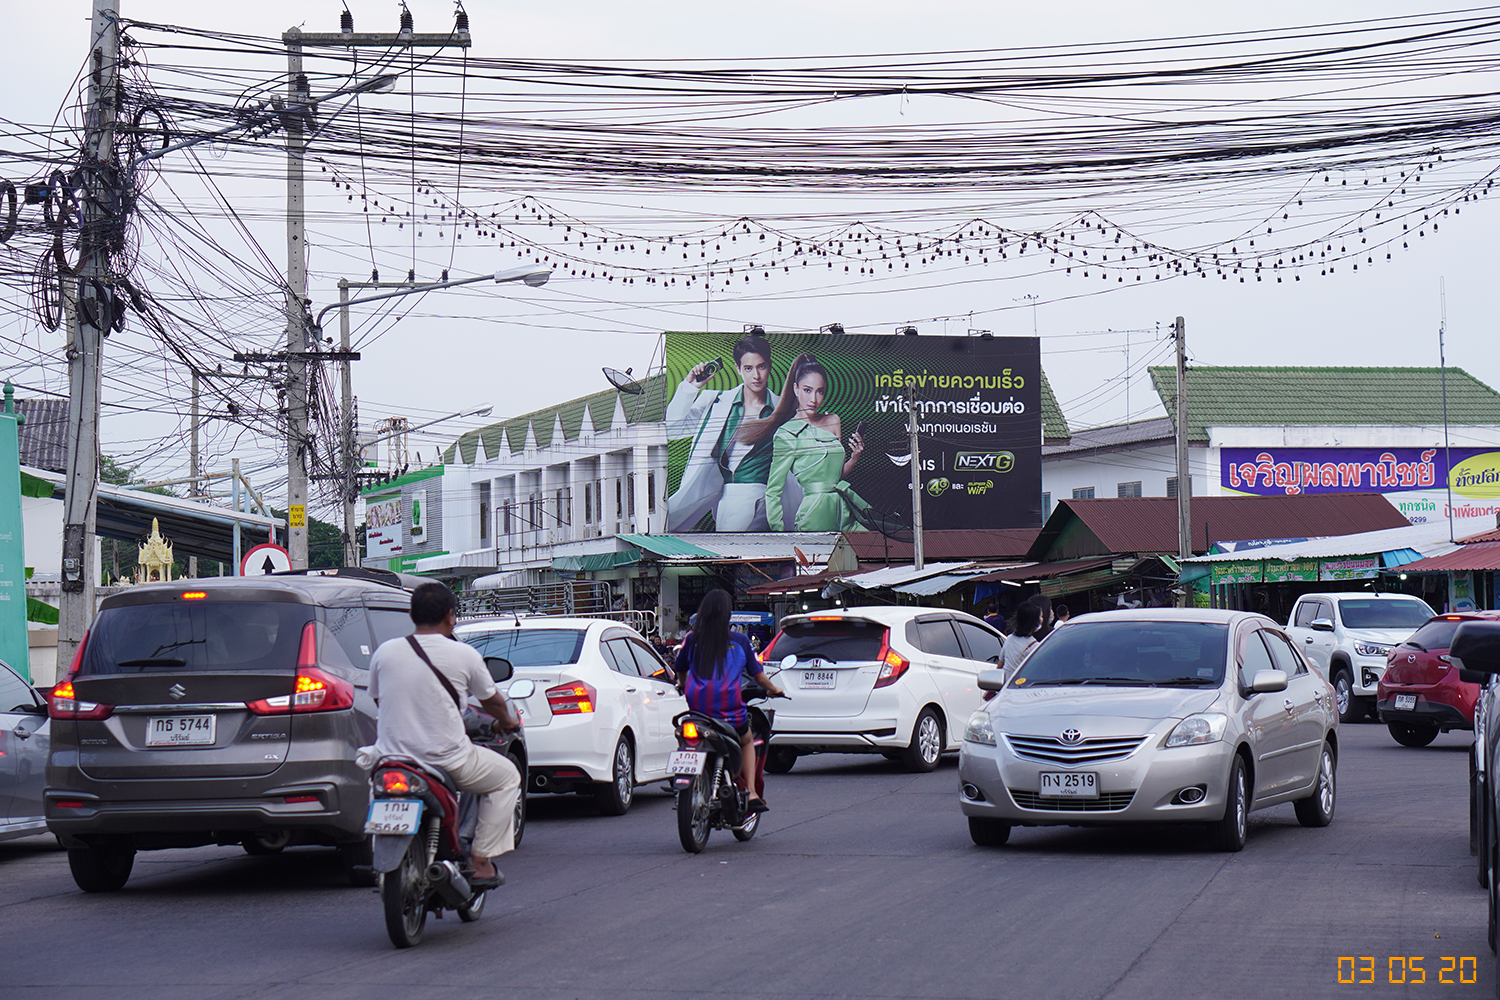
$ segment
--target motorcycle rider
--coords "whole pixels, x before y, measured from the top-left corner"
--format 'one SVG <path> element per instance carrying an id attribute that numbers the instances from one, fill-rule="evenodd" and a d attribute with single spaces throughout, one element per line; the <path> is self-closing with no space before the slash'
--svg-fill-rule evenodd
<path id="1" fill-rule="evenodd" d="M 514 815 L 521 780 L 516 766 L 503 755 L 469 740 L 459 706 L 469 695 L 507 732 L 521 728 L 521 722 L 494 684 L 482 656 L 470 645 L 454 639 L 457 603 L 453 593 L 440 582 L 421 583 L 412 593 L 410 615 L 415 626 L 414 634 L 382 642 L 370 659 L 369 695 L 378 703 L 376 756 L 403 756 L 447 772 L 459 789 L 479 796 L 480 804 L 471 857 L 476 892 L 504 883 L 494 859 L 514 848 Z"/>
<path id="2" fill-rule="evenodd" d="M 739 779 L 748 794 L 748 807 L 753 812 L 765 812 L 769 808 L 755 790 L 756 760 L 748 714 L 741 690 L 742 677 L 749 677 L 775 698 L 783 693 L 768 677 L 745 636 L 730 629 L 729 622 L 733 607 L 731 597 L 723 589 L 713 589 L 703 599 L 696 614 L 697 622 L 679 652 L 674 666 L 690 710 L 731 724 L 739 736 L 742 756 Z"/>

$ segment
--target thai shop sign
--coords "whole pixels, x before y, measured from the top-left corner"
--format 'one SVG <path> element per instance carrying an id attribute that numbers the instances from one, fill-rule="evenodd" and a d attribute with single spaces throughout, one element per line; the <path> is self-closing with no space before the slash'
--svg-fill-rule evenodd
<path id="1" fill-rule="evenodd" d="M 1265 563 L 1258 561 L 1237 561 L 1212 564 L 1212 581 L 1214 585 L 1230 583 L 1262 583 Z"/>
<path id="2" fill-rule="evenodd" d="M 1354 557 L 1345 557 L 1321 560 L 1318 579 L 1325 581 L 1373 578 L 1379 573 L 1379 557 L 1375 555 Z"/>
<path id="3" fill-rule="evenodd" d="M 386 558 L 398 555 L 402 552 L 402 535 L 403 521 L 401 496 L 397 495 L 393 498 L 367 502 L 366 509 L 366 558 Z"/>
<path id="4" fill-rule="evenodd" d="M 1320 560 L 1312 558 L 1308 559 L 1285 561 L 1277 559 L 1266 560 L 1264 582 L 1270 583 L 1279 582 L 1317 582 L 1320 578 Z"/>

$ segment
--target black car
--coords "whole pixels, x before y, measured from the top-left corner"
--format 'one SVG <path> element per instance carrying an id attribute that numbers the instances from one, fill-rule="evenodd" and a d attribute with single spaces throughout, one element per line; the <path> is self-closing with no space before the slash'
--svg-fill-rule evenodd
<path id="1" fill-rule="evenodd" d="M 1497 949 L 1497 924 L 1500 920 L 1500 890 L 1496 884 L 1500 871 L 1500 839 L 1497 835 L 1497 818 L 1500 814 L 1500 760 L 1496 760 L 1500 752 L 1500 622 L 1465 621 L 1454 634 L 1448 655 L 1452 663 L 1460 668 L 1460 681 L 1481 684 L 1481 694 L 1475 717 L 1476 738 L 1473 751 L 1470 791 L 1471 847 L 1478 856 L 1480 883 L 1488 889 L 1488 939 L 1492 952 Z M 1500 975 L 1500 961 L 1495 970 Z"/>
<path id="2" fill-rule="evenodd" d="M 381 642 L 413 632 L 407 591 L 364 579 L 309 576 L 190 579 L 139 586 L 105 599 L 65 679 L 49 697 L 52 743 L 44 800 L 47 825 L 65 845 L 74 879 L 85 891 L 109 891 L 125 885 L 137 850 L 240 844 L 250 855 L 272 854 L 297 843 L 331 846 L 355 885 L 374 885 L 369 842 L 364 832 L 369 802 L 368 776 L 355 762 L 357 748 L 375 742 L 376 709 L 367 692 L 370 654 Z M 505 749 L 525 775 L 525 744 L 515 739 Z"/>

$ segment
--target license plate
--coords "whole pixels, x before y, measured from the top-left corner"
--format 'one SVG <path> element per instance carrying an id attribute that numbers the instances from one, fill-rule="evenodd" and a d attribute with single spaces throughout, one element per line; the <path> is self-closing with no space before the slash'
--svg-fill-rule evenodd
<path id="1" fill-rule="evenodd" d="M 216 743 L 216 716 L 212 714 L 147 717 L 146 747 L 210 746 Z"/>
<path id="2" fill-rule="evenodd" d="M 701 752 L 685 751 L 678 751 L 671 753 L 669 760 L 669 772 L 673 774 L 691 775 L 700 774 L 704 770 L 707 754 Z"/>
<path id="3" fill-rule="evenodd" d="M 821 671 L 804 671 L 801 676 L 801 689 L 834 689 L 836 685 L 836 672 L 831 670 L 823 670 Z"/>
<path id="4" fill-rule="evenodd" d="M 380 799 L 372 802 L 365 827 L 365 834 L 386 835 L 414 835 L 418 830 L 423 804 L 420 800 L 404 800 Z"/>
<path id="5" fill-rule="evenodd" d="M 1414 710 L 1417 696 L 1409 694 L 1410 695 L 1396 695 L 1394 701 L 1394 706 L 1396 710 Z"/>
<path id="6" fill-rule="evenodd" d="M 1098 798 L 1097 773 L 1087 772 L 1041 772 L 1039 794 L 1044 797 L 1079 798 Z"/>

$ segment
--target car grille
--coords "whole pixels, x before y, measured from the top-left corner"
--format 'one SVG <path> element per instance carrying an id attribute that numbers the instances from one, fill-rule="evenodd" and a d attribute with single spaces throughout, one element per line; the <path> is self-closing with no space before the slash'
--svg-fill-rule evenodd
<path id="1" fill-rule="evenodd" d="M 1015 754 L 1025 759 L 1044 763 L 1068 765 L 1097 764 L 1120 760 L 1130 756 L 1148 737 L 1087 738 L 1075 743 L 1065 743 L 1060 739 L 1052 737 L 1022 736 L 1006 734 L 1005 738 Z"/>
<path id="2" fill-rule="evenodd" d="M 1106 812 L 1119 811 L 1128 807 L 1134 797 L 1135 791 L 1102 793 L 1096 799 L 1076 798 L 1044 798 L 1035 792 L 1010 789 L 1010 794 L 1020 808 L 1032 810 L 1062 812 Z"/>

